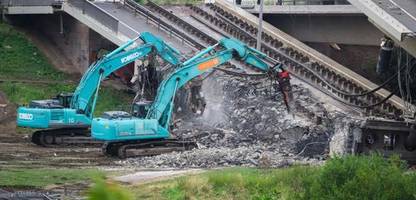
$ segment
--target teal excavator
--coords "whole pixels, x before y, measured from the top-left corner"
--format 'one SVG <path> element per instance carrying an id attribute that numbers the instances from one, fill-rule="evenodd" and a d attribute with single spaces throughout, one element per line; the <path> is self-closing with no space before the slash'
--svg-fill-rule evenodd
<path id="1" fill-rule="evenodd" d="M 116 49 L 91 65 L 84 74 L 79 84 L 74 93 L 67 93 L 58 95 L 55 99 L 41 100 L 35 100 L 30 102 L 29 106 L 25 107 L 19 107 L 17 113 L 17 126 L 39 129 L 32 134 L 32 142 L 43 146 L 65 144 L 65 138 L 70 141 L 67 137 L 74 138 L 90 138 L 90 127 L 97 99 L 101 81 L 113 72 L 138 59 L 141 59 L 151 54 L 157 54 L 164 60 L 174 66 L 180 65 L 180 53 L 175 49 L 166 44 L 164 41 L 147 32 L 142 32 L 140 36 L 130 41 Z M 135 43 L 139 38 L 143 41 L 142 45 L 135 47 Z"/>
<path id="2" fill-rule="evenodd" d="M 92 122 L 91 133 L 94 139 L 105 141 L 102 150 L 107 155 L 123 158 L 135 156 L 159 154 L 164 151 L 181 150 L 187 150 L 195 147 L 196 143 L 192 141 L 185 141 L 171 138 L 169 130 L 174 106 L 175 95 L 178 90 L 187 83 L 196 77 L 211 71 L 218 66 L 223 64 L 234 58 L 252 66 L 265 73 L 278 83 L 277 87 L 283 94 L 286 105 L 288 104 L 290 97 L 290 79 L 289 74 L 280 63 L 269 66 L 267 63 L 277 63 L 273 59 L 235 39 L 229 38 L 224 38 L 217 44 L 207 48 L 183 63 L 161 83 L 158 89 L 156 97 L 153 102 L 145 101 L 139 101 L 133 107 L 133 111 L 131 114 L 123 111 L 113 111 L 105 112 L 103 116 L 99 118 L 94 118 Z"/>

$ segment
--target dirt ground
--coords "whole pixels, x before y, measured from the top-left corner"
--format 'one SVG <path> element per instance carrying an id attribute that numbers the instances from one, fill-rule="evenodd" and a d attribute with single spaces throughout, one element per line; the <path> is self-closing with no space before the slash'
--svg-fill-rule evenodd
<path id="1" fill-rule="evenodd" d="M 23 167 L 25 168 L 56 167 L 56 168 L 63 167 L 70 167 L 68 168 L 76 167 L 113 166 L 115 165 L 115 160 L 104 156 L 101 152 L 99 146 L 93 147 L 70 147 L 70 146 L 54 148 L 47 148 L 38 146 L 30 142 L 30 134 L 17 133 L 14 118 L 1 122 L 0 128 L 0 168 L 10 167 L 19 168 Z"/>
<path id="2" fill-rule="evenodd" d="M 2 102 L 7 104 L 7 111 L 0 119 L 0 170 L 8 168 L 10 169 L 23 168 L 82 168 L 86 167 L 113 168 L 117 168 L 116 160 L 111 158 L 105 157 L 101 152 L 100 146 L 92 147 L 70 147 L 70 146 L 54 148 L 49 148 L 41 147 L 31 143 L 30 138 L 30 130 L 26 133 L 20 133 L 27 131 L 16 130 L 16 106 L 9 104 L 6 98 L 1 98 Z M 52 185 L 42 189 L 30 188 L 24 188 L 0 187 L 0 197 L 7 197 L 7 195 L 24 195 L 21 197 L 37 196 L 47 194 L 49 198 L 56 199 L 61 199 L 64 197 L 70 199 L 80 199 L 86 188 L 88 188 L 90 183 L 80 183 L 65 185 Z"/>
<path id="3" fill-rule="evenodd" d="M 31 168 L 50 167 L 54 168 L 65 167 L 69 168 L 90 167 L 98 166 L 103 167 L 109 166 L 114 167 L 115 165 L 115 159 L 106 157 L 101 153 L 100 146 L 89 147 L 85 146 L 75 147 L 68 146 L 55 148 L 47 148 L 35 145 L 30 142 L 30 131 L 32 130 L 28 130 L 29 133 L 19 133 L 16 129 L 16 106 L 7 104 L 7 115 L 0 119 L 0 169 L 8 167 L 21 168 Z M 2 98 L 2 102 L 6 103 L 8 99 Z"/>

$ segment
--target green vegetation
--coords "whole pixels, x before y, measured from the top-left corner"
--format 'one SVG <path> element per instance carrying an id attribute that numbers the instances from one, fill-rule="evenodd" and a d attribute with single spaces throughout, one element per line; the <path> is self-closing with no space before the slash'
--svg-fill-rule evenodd
<path id="1" fill-rule="evenodd" d="M 339 199 L 401 199 L 416 199 L 416 173 L 406 173 L 406 165 L 397 157 L 393 157 L 387 160 L 377 155 L 370 156 L 360 157 L 349 156 L 345 158 L 337 158 L 333 159 L 326 164 L 322 168 L 316 176 L 312 176 L 305 180 L 303 199 L 326 199 L 330 198 Z"/>
<path id="2" fill-rule="evenodd" d="M 23 34 L 17 31 L 7 24 L 0 23 L 0 79 L 6 80 L 51 81 L 51 83 L 14 83 L 6 81 L 0 84 L 0 90 L 5 92 L 10 101 L 19 105 L 28 104 L 31 100 L 51 98 L 62 92 L 74 92 L 78 79 L 71 81 L 74 83 L 65 83 L 64 80 L 71 80 L 70 76 L 53 68 L 48 62 L 44 55 L 29 41 L 25 37 Z M 107 87 L 103 87 L 100 91 L 99 101 L 98 99 L 95 114 L 96 116 L 101 115 L 104 111 L 113 110 L 122 105 L 130 104 L 133 96 L 124 92 Z"/>
<path id="3" fill-rule="evenodd" d="M 103 112 L 113 110 L 120 110 L 121 107 L 129 106 L 131 103 L 134 97 L 134 95 L 126 93 L 126 92 L 118 90 L 108 87 L 102 87 L 100 90 L 94 114 L 96 116 L 100 116 Z"/>
<path id="4" fill-rule="evenodd" d="M 63 80 L 66 78 L 65 74 L 52 68 L 45 57 L 24 35 L 8 25 L 0 22 L 0 79 L 14 79 L 37 80 Z"/>
<path id="5" fill-rule="evenodd" d="M 103 177 L 104 173 L 98 170 L 94 169 L 48 169 L 44 168 L 40 169 L 19 169 L 21 168 L 13 169 L 8 168 L 6 169 L 0 169 L 0 186 L 7 187 L 34 187 L 39 188 L 44 187 L 48 185 L 55 184 L 74 183 L 82 181 L 88 181 L 96 177 Z"/>
<path id="6" fill-rule="evenodd" d="M 15 103 L 19 105 L 28 104 L 32 100 L 49 98 L 53 97 L 62 92 L 69 92 L 74 91 L 76 86 L 73 84 L 59 84 L 61 83 L 53 84 L 40 84 L 18 83 L 5 82 L 0 84 L 0 90 L 6 93 L 10 101 Z"/>
<path id="7" fill-rule="evenodd" d="M 102 180 L 104 179 L 97 179 L 93 187 L 89 189 L 88 194 L 88 199 L 91 200 L 126 200 L 133 199 L 131 193 L 129 193 L 126 189 L 121 187 L 117 184 L 113 182 Z"/>
<path id="8" fill-rule="evenodd" d="M 0 84 L 0 90 L 6 93 L 10 101 L 15 103 L 19 105 L 23 105 L 28 104 L 31 100 L 51 98 L 62 92 L 73 92 L 77 86 L 74 84 L 63 84 L 59 83 L 51 84 L 40 84 L 18 83 L 5 82 Z M 132 99 L 134 97 L 122 91 L 107 87 L 102 87 L 99 93 L 96 108 L 94 113 L 97 116 L 101 115 L 104 111 L 113 110 L 123 105 L 128 105 Z"/>
<path id="9" fill-rule="evenodd" d="M 416 174 L 408 171 L 398 158 L 385 159 L 377 155 L 369 156 L 348 156 L 341 158 L 333 158 L 321 167 L 301 166 L 296 166 L 284 169 L 263 169 L 235 168 L 211 171 L 203 174 L 177 178 L 173 180 L 159 182 L 146 185 L 131 186 L 137 199 L 257 199 L 416 199 Z"/>

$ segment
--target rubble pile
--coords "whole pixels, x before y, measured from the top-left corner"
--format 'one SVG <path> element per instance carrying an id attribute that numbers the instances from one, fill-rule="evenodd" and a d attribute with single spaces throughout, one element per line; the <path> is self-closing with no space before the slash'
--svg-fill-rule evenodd
<path id="1" fill-rule="evenodd" d="M 297 85 L 293 85 L 294 109 L 289 115 L 280 93 L 272 91 L 267 79 L 258 80 L 254 79 L 224 75 L 217 75 L 204 81 L 203 90 L 207 104 L 204 114 L 199 117 L 190 117 L 186 119 L 177 120 L 176 128 L 171 131 L 175 137 L 190 140 L 195 140 L 198 144 L 198 149 L 182 152 L 177 152 L 150 157 L 132 158 L 122 162 L 139 167 L 173 167 L 177 168 L 194 167 L 201 167 L 206 168 L 228 166 L 280 167 L 295 164 L 318 164 L 328 156 L 329 148 L 329 141 L 334 129 L 332 121 L 333 116 L 327 112 L 323 105 L 312 98 L 309 90 Z"/>

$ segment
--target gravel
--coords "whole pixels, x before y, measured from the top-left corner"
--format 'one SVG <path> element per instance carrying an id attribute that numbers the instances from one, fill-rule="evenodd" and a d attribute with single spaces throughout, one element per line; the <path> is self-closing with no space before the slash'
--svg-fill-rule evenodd
<path id="1" fill-rule="evenodd" d="M 313 98 L 309 90 L 299 85 L 293 85 L 294 109 L 291 113 L 287 112 L 280 93 L 272 91 L 267 79 L 258 80 L 253 78 L 234 77 L 216 72 L 215 76 L 211 76 L 204 81 L 202 88 L 207 104 L 206 108 L 202 116 L 189 115 L 175 121 L 176 128 L 171 131 L 176 138 L 198 141 L 198 149 L 182 152 L 174 152 L 157 156 L 132 158 L 120 162 L 134 167 L 157 168 L 207 168 L 231 166 L 268 167 L 282 167 L 297 164 L 320 164 L 329 156 L 329 144 L 335 128 L 334 120 L 343 117 L 342 113 L 328 112 L 322 104 Z"/>

